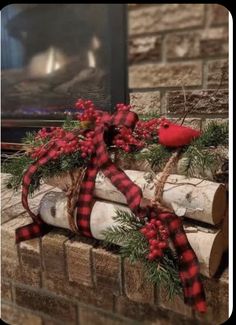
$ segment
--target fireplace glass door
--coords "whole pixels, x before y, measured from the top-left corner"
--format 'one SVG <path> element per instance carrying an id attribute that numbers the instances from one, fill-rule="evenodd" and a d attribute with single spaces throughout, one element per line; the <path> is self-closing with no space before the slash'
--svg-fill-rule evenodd
<path id="1" fill-rule="evenodd" d="M 11 4 L 2 9 L 1 47 L 2 63 L 1 69 L 2 75 L 2 127 L 32 127 L 43 124 L 47 121 L 63 120 L 67 113 L 71 114 L 75 113 L 74 104 L 77 98 L 84 98 L 91 99 L 101 109 L 111 111 L 116 102 L 126 101 L 126 42 L 125 38 L 126 30 L 125 9 L 124 5 L 112 4 Z M 8 131 L 4 130 L 3 139 Z"/>

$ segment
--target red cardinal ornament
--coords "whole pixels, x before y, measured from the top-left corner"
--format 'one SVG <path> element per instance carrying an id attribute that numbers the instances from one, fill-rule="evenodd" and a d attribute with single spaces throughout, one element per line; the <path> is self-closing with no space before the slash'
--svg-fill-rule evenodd
<path id="1" fill-rule="evenodd" d="M 192 128 L 179 125 L 172 123 L 168 120 L 164 119 L 160 121 L 160 126 L 158 132 L 159 139 L 159 143 L 167 147 L 181 147 L 190 144 L 192 140 L 196 139 L 200 136 L 201 132 L 193 129 Z"/>

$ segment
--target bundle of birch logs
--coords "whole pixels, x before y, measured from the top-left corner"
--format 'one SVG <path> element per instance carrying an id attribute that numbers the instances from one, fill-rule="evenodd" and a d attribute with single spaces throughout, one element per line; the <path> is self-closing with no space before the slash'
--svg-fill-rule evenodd
<path id="1" fill-rule="evenodd" d="M 188 178 L 182 175 L 176 175 L 170 174 L 165 184 L 162 198 L 165 205 L 173 210 L 178 217 L 183 218 L 185 230 L 190 243 L 196 254 L 200 263 L 201 273 L 208 277 L 212 277 L 216 272 L 219 266 L 223 252 L 227 249 L 228 245 L 227 234 L 227 198 L 225 185 L 195 178 Z M 113 218 L 118 210 L 123 210 L 130 212 L 124 195 L 100 172 L 97 176 L 94 194 L 97 200 L 93 206 L 90 218 L 90 224 L 93 237 L 99 240 L 104 239 L 103 231 L 109 227 L 115 225 Z M 46 181 L 49 184 L 61 188 L 63 192 L 50 192 L 45 195 L 41 201 L 39 211 L 42 218 L 46 223 L 63 228 L 70 229 L 68 218 L 66 217 L 67 205 L 67 199 L 64 186 L 65 182 L 61 182 L 60 177 L 55 176 Z M 158 181 L 160 174 L 150 177 L 150 173 L 134 170 L 125 170 L 125 172 L 130 179 L 142 189 L 143 195 L 143 200 L 142 204 L 148 204 L 154 198 L 155 188 L 155 181 Z"/>

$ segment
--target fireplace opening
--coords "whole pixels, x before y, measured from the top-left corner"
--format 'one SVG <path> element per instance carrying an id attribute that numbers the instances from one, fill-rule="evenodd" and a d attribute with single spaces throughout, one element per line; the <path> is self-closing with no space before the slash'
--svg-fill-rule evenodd
<path id="1" fill-rule="evenodd" d="M 74 104 L 77 98 L 84 98 L 91 99 L 100 109 L 112 111 L 117 102 L 126 102 L 127 78 L 126 65 L 126 5 L 114 4 L 12 4 L 2 8 L 2 36 L 1 40 L 2 54 L 2 141 L 6 145 L 20 142 L 26 131 L 44 126 L 60 124 L 67 113 L 71 114 L 75 112 Z"/>

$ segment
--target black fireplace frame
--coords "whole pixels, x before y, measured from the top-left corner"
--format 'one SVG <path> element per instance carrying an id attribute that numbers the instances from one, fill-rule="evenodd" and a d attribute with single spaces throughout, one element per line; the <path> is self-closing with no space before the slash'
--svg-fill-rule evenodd
<path id="1" fill-rule="evenodd" d="M 128 65 L 127 50 L 127 4 L 107 4 L 108 8 L 109 23 L 112 33 L 110 33 L 111 55 L 112 62 L 111 63 L 110 83 L 111 95 L 111 106 L 108 110 L 111 114 L 116 104 L 122 102 L 127 103 L 129 102 L 128 91 L 128 73 L 127 69 Z M 22 145 L 18 140 L 23 137 L 26 132 L 36 131 L 43 127 L 56 126 L 61 125 L 64 121 L 61 119 L 20 119 L 1 118 L 1 147 L 3 151 L 14 151 L 22 149 Z"/>

